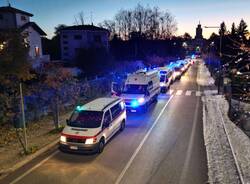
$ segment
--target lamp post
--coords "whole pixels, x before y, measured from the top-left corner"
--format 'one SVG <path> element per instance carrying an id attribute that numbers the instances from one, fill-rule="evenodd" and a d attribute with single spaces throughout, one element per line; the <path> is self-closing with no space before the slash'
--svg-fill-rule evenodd
<path id="1" fill-rule="evenodd" d="M 218 94 L 220 94 L 220 90 L 221 80 L 221 65 L 220 63 L 219 69 L 219 73 L 218 88 Z M 222 56 L 222 35 L 220 32 L 220 38 L 219 53 L 221 59 Z M 211 28 L 220 29 L 220 27 L 218 26 L 205 26 L 205 28 Z"/>

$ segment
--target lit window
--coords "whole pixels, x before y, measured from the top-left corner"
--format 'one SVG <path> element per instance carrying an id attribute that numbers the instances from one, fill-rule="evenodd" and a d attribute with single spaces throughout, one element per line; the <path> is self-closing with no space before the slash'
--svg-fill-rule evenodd
<path id="1" fill-rule="evenodd" d="M 3 44 L 0 44 L 0 51 L 3 50 L 4 46 Z"/>
<path id="2" fill-rule="evenodd" d="M 35 48 L 35 55 L 36 57 L 40 56 L 40 49 L 37 45 Z"/>

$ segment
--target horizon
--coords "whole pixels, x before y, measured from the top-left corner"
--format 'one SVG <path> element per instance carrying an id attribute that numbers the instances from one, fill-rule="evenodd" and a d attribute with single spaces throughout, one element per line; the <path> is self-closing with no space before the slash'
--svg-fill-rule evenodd
<path id="1" fill-rule="evenodd" d="M 250 22 L 250 14 L 248 11 L 248 7 L 250 7 L 250 1 L 240 0 L 236 2 L 232 0 L 225 0 L 218 2 L 214 0 L 200 2 L 197 0 L 191 0 L 188 2 L 181 0 L 174 2 L 159 0 L 152 2 L 149 0 L 142 1 L 124 0 L 116 0 L 118 1 L 107 0 L 104 2 L 99 2 L 96 0 L 88 0 L 84 1 L 76 0 L 73 2 L 66 0 L 57 0 L 53 1 L 43 0 L 45 1 L 34 0 L 32 4 L 30 0 L 24 0 L 20 1 L 14 0 L 10 0 L 11 6 L 33 14 L 34 16 L 30 19 L 35 22 L 47 33 L 47 37 L 50 38 L 54 36 L 54 28 L 59 24 L 65 24 L 69 26 L 74 25 L 74 18 L 79 12 L 83 11 L 86 24 L 92 24 L 91 17 L 94 25 L 97 25 L 104 20 L 111 20 L 120 9 L 132 9 L 139 3 L 144 6 L 148 6 L 152 7 L 156 6 L 160 8 L 160 10 L 167 10 L 176 18 L 178 30 L 175 35 L 180 36 L 187 32 L 193 37 L 195 36 L 195 30 L 199 22 L 202 24 L 204 38 L 209 38 L 213 32 L 218 33 L 218 29 L 205 29 L 204 26 L 219 26 L 222 21 L 226 22 L 227 30 L 230 30 L 233 21 L 237 27 L 242 18 L 249 26 Z M 7 6 L 7 1 L 1 1 L 0 6 Z M 220 7 L 224 11 L 217 11 Z M 56 6 L 58 11 L 53 11 Z M 211 7 L 217 5 L 216 9 Z M 110 6 L 113 6 L 112 10 L 110 10 Z M 227 15 L 231 13 L 231 17 Z"/>

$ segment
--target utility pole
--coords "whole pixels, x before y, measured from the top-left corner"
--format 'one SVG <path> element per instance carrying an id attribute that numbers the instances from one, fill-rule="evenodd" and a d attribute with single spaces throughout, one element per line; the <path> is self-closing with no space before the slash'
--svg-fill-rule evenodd
<path id="1" fill-rule="evenodd" d="M 23 128 L 24 142 L 25 152 L 27 152 L 27 139 L 26 126 L 25 115 L 24 106 L 23 93 L 22 88 L 22 84 L 20 81 L 20 97 L 21 101 L 19 102 L 21 102 L 21 106 L 22 118 Z"/>

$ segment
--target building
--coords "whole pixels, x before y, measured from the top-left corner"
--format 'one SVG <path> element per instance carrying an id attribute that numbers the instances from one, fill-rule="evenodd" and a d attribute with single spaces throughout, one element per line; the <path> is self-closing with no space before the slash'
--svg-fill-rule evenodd
<path id="1" fill-rule="evenodd" d="M 202 50 L 206 43 L 206 41 L 203 37 L 202 31 L 203 33 L 202 27 L 200 23 L 200 21 L 196 28 L 196 34 L 194 39 L 192 40 L 191 41 L 188 45 L 189 52 L 190 51 L 194 53 L 200 54 Z"/>
<path id="2" fill-rule="evenodd" d="M 0 7 L 0 31 L 5 31 L 13 29 L 19 29 L 21 34 L 25 35 L 25 40 L 29 45 L 29 57 L 32 61 L 32 63 L 35 68 L 37 64 L 39 65 L 41 61 L 45 60 L 49 62 L 49 56 L 47 55 L 43 55 L 42 49 L 41 38 L 42 36 L 46 36 L 46 34 L 35 22 L 31 22 L 30 19 L 33 15 L 33 14 L 14 8 L 9 5 L 9 6 Z"/>
<path id="3" fill-rule="evenodd" d="M 109 31 L 103 28 L 98 27 L 93 25 L 80 25 L 76 26 L 72 26 L 66 27 L 60 30 L 61 50 L 61 59 L 64 60 L 74 60 L 76 57 L 80 49 L 84 48 L 103 47 L 107 49 L 109 48 Z"/>

